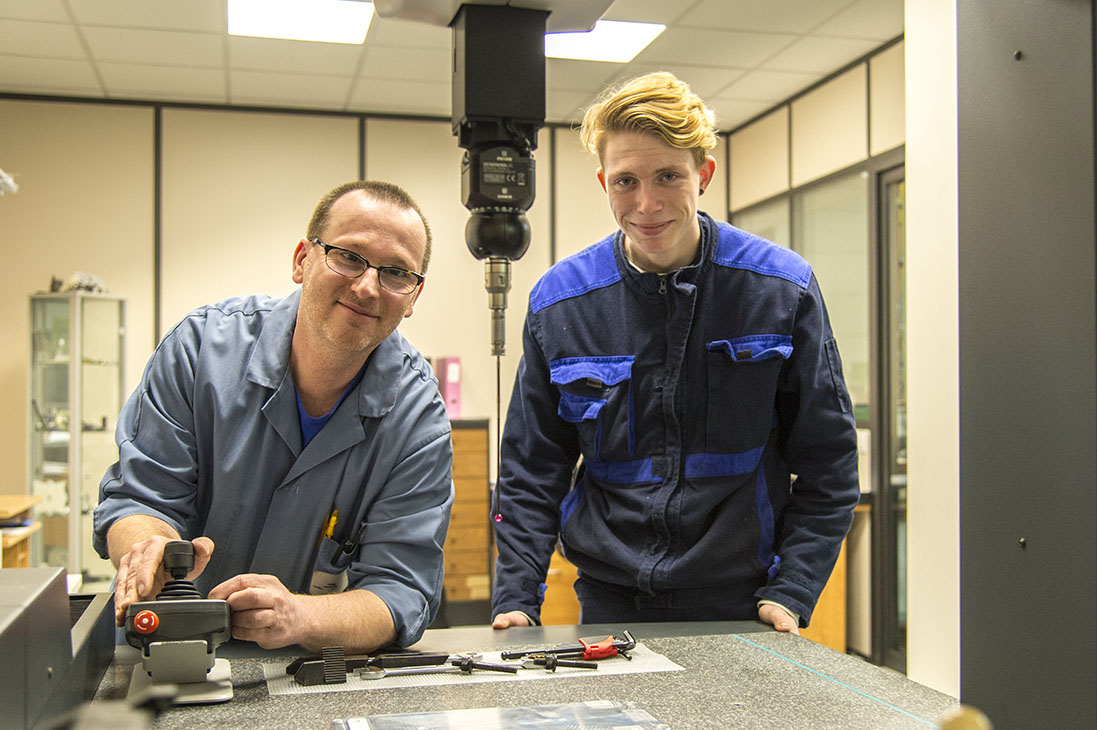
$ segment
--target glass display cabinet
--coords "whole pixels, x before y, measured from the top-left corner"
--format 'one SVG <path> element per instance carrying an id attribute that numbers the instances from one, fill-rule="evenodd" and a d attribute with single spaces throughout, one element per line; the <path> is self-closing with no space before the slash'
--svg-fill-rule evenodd
<path id="1" fill-rule="evenodd" d="M 91 546 L 92 514 L 98 499 L 98 485 L 105 471 L 117 458 L 114 432 L 123 396 L 124 300 L 118 297 L 81 291 L 30 295 L 31 355 L 29 398 L 30 493 L 42 498 L 34 510 L 42 525 L 32 546 L 32 564 L 64 567 L 71 584 L 110 578 L 115 571 L 109 561 L 99 558 Z"/>

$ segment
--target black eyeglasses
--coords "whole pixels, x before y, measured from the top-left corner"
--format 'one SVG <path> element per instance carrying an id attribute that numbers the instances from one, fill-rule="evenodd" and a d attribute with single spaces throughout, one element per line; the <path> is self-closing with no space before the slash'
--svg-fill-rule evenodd
<path id="1" fill-rule="evenodd" d="M 315 237 L 307 240 L 324 248 L 326 264 L 330 270 L 344 277 L 353 279 L 362 276 L 369 268 L 376 270 L 380 286 L 391 292 L 399 294 L 410 294 L 424 282 L 425 276 L 410 270 L 392 266 L 375 266 L 358 254 L 345 248 L 327 244 Z"/>

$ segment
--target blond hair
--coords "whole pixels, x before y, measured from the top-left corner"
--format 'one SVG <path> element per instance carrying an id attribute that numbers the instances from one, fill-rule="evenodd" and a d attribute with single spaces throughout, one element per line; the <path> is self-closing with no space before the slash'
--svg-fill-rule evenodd
<path id="1" fill-rule="evenodd" d="M 601 159 L 604 152 L 607 133 L 625 131 L 652 133 L 657 135 L 673 147 L 691 151 L 699 168 L 703 164 L 708 150 L 716 146 L 715 114 L 685 83 L 669 72 L 654 72 L 633 79 L 618 87 L 607 89 L 585 113 L 580 132 L 581 141 L 587 150 Z"/>

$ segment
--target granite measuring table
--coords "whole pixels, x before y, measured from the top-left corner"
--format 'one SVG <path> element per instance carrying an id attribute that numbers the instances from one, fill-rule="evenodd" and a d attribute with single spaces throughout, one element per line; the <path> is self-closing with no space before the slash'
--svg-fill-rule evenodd
<path id="1" fill-rule="evenodd" d="M 429 630 L 414 648 L 453 654 L 574 643 L 577 637 L 619 635 L 627 627 L 639 643 L 685 668 L 681 671 L 599 676 L 597 672 L 528 681 L 326 692 L 316 694 L 270 695 L 262 668 L 263 663 L 285 663 L 302 654 L 295 646 L 268 652 L 248 643 L 230 642 L 220 647 L 216 656 L 230 660 L 235 697 L 225 704 L 172 707 L 155 720 L 154 728 L 331 728 L 333 720 L 384 714 L 475 708 L 550 705 L 597 700 L 630 701 L 672 728 L 718 730 L 771 728 L 816 730 L 933 728 L 944 713 L 958 704 L 956 699 L 916 683 L 899 674 L 789 634 L 780 634 L 757 622 L 651 623 L 647 624 L 527 627 L 496 631 L 484 626 Z M 125 699 L 133 664 L 140 659 L 135 648 L 120 646 L 96 693 L 95 700 Z"/>

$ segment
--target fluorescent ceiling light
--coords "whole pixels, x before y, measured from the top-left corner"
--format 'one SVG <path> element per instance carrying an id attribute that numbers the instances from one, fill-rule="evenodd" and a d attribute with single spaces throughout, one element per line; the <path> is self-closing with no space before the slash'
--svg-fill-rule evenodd
<path id="1" fill-rule="evenodd" d="M 551 33 L 545 35 L 545 53 L 546 57 L 622 63 L 629 62 L 665 30 L 666 25 L 658 24 L 599 20 L 591 31 L 567 33 Z"/>
<path id="2" fill-rule="evenodd" d="M 233 35 L 352 44 L 363 43 L 374 13 L 374 3 L 355 0 L 228 0 L 228 32 Z"/>

